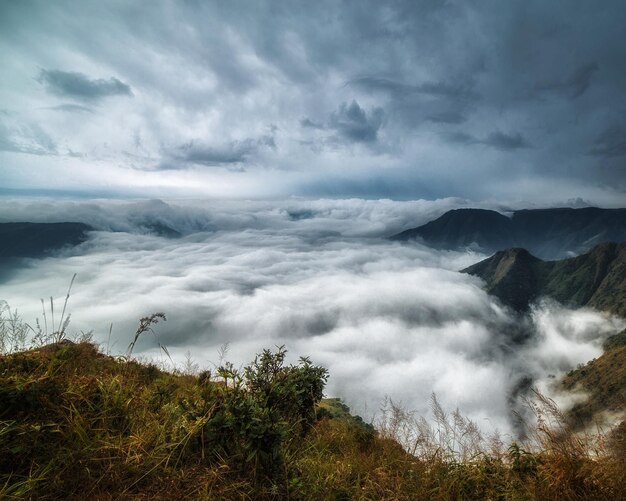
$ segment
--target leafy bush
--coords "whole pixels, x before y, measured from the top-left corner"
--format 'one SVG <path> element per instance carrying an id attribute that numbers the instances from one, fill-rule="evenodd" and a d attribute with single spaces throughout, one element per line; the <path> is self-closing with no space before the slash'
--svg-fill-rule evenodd
<path id="1" fill-rule="evenodd" d="M 261 489 L 266 485 L 286 492 L 285 456 L 293 441 L 306 435 L 315 422 L 315 407 L 321 398 L 327 375 L 326 370 L 303 358 L 297 365 L 285 365 L 286 350 L 280 347 L 276 353 L 266 350 L 240 372 L 229 363 L 219 368 L 214 379 L 207 372 L 200 377 L 170 374 L 126 358 L 116 360 L 102 354 L 92 345 L 64 341 L 38 349 L 0 357 L 0 469 L 0 499 L 12 492 L 30 492 L 34 497 L 53 499 L 68 497 L 81 485 L 97 491 L 110 481 L 118 488 L 146 489 L 145 482 L 155 474 L 171 475 L 171 471 L 224 468 Z M 41 480 L 45 472 L 49 480 Z"/>

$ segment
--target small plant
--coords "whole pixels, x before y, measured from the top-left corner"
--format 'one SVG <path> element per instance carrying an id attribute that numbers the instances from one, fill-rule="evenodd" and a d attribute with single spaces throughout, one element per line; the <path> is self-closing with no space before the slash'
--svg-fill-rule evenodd
<path id="1" fill-rule="evenodd" d="M 281 345 L 274 354 L 269 350 L 264 350 L 261 355 L 256 357 L 253 363 L 245 368 L 246 383 L 250 391 L 261 396 L 269 406 L 275 406 L 288 419 L 300 428 L 300 433 L 304 435 L 309 427 L 316 421 L 315 404 L 323 397 L 323 391 L 328 375 L 326 368 L 314 366 L 308 358 L 304 357 L 299 360 L 299 366 L 283 366 L 287 351 Z"/>
<path id="2" fill-rule="evenodd" d="M 160 349 L 164 352 L 173 363 L 172 359 L 166 347 L 159 342 L 156 332 L 153 330 L 152 326 L 157 324 L 160 320 L 167 321 L 166 317 L 164 313 L 159 312 L 151 314 L 150 316 L 140 318 L 139 325 L 135 333 L 134 337 L 127 350 L 126 358 L 130 359 L 136 343 L 141 335 L 147 332 L 152 332 Z"/>
<path id="3" fill-rule="evenodd" d="M 27 336 L 30 329 L 28 325 L 24 323 L 22 319 L 18 314 L 17 310 L 12 310 L 6 301 L 0 301 L 0 354 L 6 354 L 11 353 L 25 349 L 27 344 Z"/>
<path id="4" fill-rule="evenodd" d="M 500 440 L 497 434 L 491 437 L 486 441 L 475 422 L 466 417 L 457 409 L 451 413 L 446 413 L 433 392 L 431 396 L 431 409 L 435 421 L 430 422 L 422 416 L 417 416 L 415 412 L 407 410 L 401 405 L 388 398 L 384 402 L 379 419 L 376 425 L 384 437 L 391 438 L 399 443 L 412 455 L 428 461 L 436 458 L 440 460 L 460 462 L 467 461 L 480 455 L 485 454 L 488 442 L 495 454 L 499 454 L 499 446 Z"/>
<path id="5" fill-rule="evenodd" d="M 43 346 L 47 344 L 60 342 L 66 338 L 68 325 L 69 326 L 71 315 L 65 316 L 67 306 L 70 296 L 72 287 L 77 275 L 78 274 L 74 274 L 71 280 L 67 291 L 58 325 L 55 330 L 54 300 L 52 296 L 49 299 L 51 323 L 51 332 L 49 329 L 44 299 L 41 299 L 43 323 L 44 321 L 43 329 L 38 318 L 36 320 L 36 328 L 28 327 L 34 334 L 33 341 L 33 345 Z"/>

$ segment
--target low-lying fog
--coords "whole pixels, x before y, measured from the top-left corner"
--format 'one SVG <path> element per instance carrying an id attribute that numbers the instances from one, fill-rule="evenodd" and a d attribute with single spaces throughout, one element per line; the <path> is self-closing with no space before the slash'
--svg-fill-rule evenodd
<path id="1" fill-rule="evenodd" d="M 162 310 L 169 320 L 154 329 L 177 363 L 183 363 L 187 351 L 202 369 L 218 362 L 220 347 L 228 344 L 227 359 L 238 365 L 248 363 L 260 349 L 284 344 L 293 358 L 308 356 L 331 371 L 326 394 L 341 397 L 356 412 L 371 418 L 386 395 L 428 416 L 430 393 L 435 392 L 445 409 L 457 408 L 487 429 L 494 426 L 508 433 L 512 390 L 524 376 L 531 376 L 542 389 L 563 372 L 600 354 L 602 339 L 624 327 L 617 320 L 590 310 L 571 311 L 547 302 L 534 309 L 529 319 L 521 321 L 482 291 L 480 280 L 457 271 L 486 257 L 474 252 L 440 252 L 418 244 L 403 244 L 386 240 L 387 236 L 435 218 L 450 208 L 475 204 L 453 199 L 405 202 L 350 200 L 289 200 L 277 202 L 45 201 L 4 199 L 0 201 L 0 221 L 83 221 L 97 229 L 84 244 L 51 258 L 29 261 L 28 266 L 9 273 L 0 284 L 0 295 L 29 322 L 42 315 L 39 299 L 54 295 L 57 308 L 61 306 L 72 274 L 78 273 L 68 307 L 72 315 L 70 333 L 94 329 L 94 339 L 113 353 L 125 353 L 140 317 Z M 153 336 L 144 337 L 134 352 L 149 357 L 161 357 Z M 157 223 L 178 231 L 183 237 L 172 239 L 146 234 L 146 228 Z M 521 341 L 527 332 L 534 332 L 531 338 Z"/>

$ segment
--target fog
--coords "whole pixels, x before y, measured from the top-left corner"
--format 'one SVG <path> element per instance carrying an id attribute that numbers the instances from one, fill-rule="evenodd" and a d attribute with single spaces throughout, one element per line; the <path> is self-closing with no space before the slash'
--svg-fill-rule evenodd
<path id="1" fill-rule="evenodd" d="M 445 409 L 458 408 L 485 429 L 512 430 L 511 413 L 519 409 L 515 390 L 525 378 L 531 378 L 536 386 L 558 398 L 552 383 L 564 372 L 601 354 L 601 341 L 625 326 L 621 320 L 586 309 L 572 311 L 550 301 L 541 301 L 522 319 L 481 290 L 481 280 L 457 271 L 486 257 L 475 252 L 439 252 L 416 243 L 405 244 L 385 239 L 389 235 L 432 219 L 449 209 L 469 205 L 503 209 L 497 204 L 478 204 L 458 199 L 402 202 L 365 200 L 199 201 L 48 200 L 0 198 L 0 221 L 82 221 L 96 228 L 85 243 L 42 260 L 27 260 L 22 268 L 12 270 L 0 285 L 0 299 L 6 299 L 28 322 L 42 316 L 40 298 L 54 296 L 56 305 L 62 305 L 71 277 L 77 273 L 68 308 L 71 313 L 70 333 L 93 330 L 94 339 L 111 353 L 125 353 L 140 317 L 164 311 L 168 321 L 155 327 L 159 342 L 166 346 L 175 362 L 182 365 L 187 353 L 203 369 L 219 363 L 220 350 L 227 346 L 226 358 L 238 366 L 249 362 L 260 350 L 285 344 L 292 361 L 305 355 L 331 372 L 326 394 L 342 398 L 356 412 L 372 419 L 385 396 L 428 416 L 430 393 L 435 392 Z M 134 352 L 141 357 L 161 358 L 155 337 L 142 337 Z M 166 238 L 148 233 L 157 223 L 183 235 L 179 238 Z"/>

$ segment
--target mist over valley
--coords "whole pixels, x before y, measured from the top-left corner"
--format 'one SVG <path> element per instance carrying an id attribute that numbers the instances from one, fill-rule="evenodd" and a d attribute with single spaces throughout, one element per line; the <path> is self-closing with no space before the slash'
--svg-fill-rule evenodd
<path id="1" fill-rule="evenodd" d="M 239 366 L 265 347 L 285 345 L 292 359 L 307 355 L 331 371 L 326 394 L 339 397 L 369 420 L 375 417 L 385 396 L 427 416 L 433 391 L 446 409 L 459 408 L 484 429 L 513 433 L 512 416 L 520 410 L 521 385 L 540 387 L 558 400 L 559 394 L 551 382 L 576 366 L 602 354 L 602 342 L 626 325 L 616 316 L 590 309 L 569 309 L 549 299 L 537 298 L 527 314 L 516 312 L 485 291 L 485 284 L 478 278 L 458 271 L 489 257 L 475 250 L 438 250 L 417 242 L 401 243 L 387 238 L 408 226 L 425 223 L 454 208 L 471 204 L 460 199 L 402 202 L 350 199 L 208 202 L 33 200 L 2 200 L 2 220 L 44 223 L 70 221 L 90 226 L 84 242 L 52 251 L 44 259 L 24 259 L 18 267 L 13 264 L 0 285 L 0 294 L 30 322 L 42 315 L 39 299 L 54 296 L 56 305 L 62 304 L 70 278 L 77 273 L 69 304 L 72 332 L 94 331 L 94 339 L 110 353 L 125 353 L 139 318 L 155 312 L 165 312 L 168 321 L 155 328 L 158 338 L 141 338 L 135 353 L 169 362 L 158 348 L 157 341 L 166 346 L 175 362 L 182 365 L 189 356 L 201 369 L 217 365 L 220 351 L 226 348 L 227 359 Z"/>

